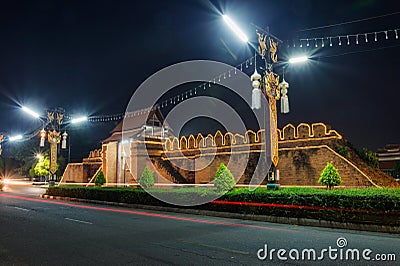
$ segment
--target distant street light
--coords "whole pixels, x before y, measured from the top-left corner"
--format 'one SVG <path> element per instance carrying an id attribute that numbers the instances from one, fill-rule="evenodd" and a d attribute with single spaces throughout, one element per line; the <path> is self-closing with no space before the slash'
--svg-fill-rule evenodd
<path id="1" fill-rule="evenodd" d="M 43 155 L 39 153 L 38 153 L 34 156 L 39 160 L 43 158 Z"/>

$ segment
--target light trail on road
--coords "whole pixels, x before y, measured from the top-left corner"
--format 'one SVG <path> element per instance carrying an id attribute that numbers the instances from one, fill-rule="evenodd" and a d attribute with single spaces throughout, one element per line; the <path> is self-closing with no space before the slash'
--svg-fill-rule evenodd
<path id="1" fill-rule="evenodd" d="M 51 201 L 42 199 L 29 198 L 21 196 L 13 195 L 8 195 L 0 192 L 0 197 L 12 198 L 27 201 L 31 201 L 59 205 L 71 207 L 75 208 L 88 209 L 94 210 L 128 214 L 159 218 L 181 221 L 186 221 L 188 222 L 199 223 L 217 225 L 233 227 L 242 227 L 256 229 L 267 230 L 271 231 L 298 232 L 294 230 L 274 228 L 263 226 L 237 223 L 218 221 L 203 219 L 184 217 L 182 217 L 166 214 L 155 213 L 142 211 L 138 211 L 122 209 L 116 209 L 105 207 L 98 207 L 86 205 L 81 205 L 64 202 L 55 201 Z"/>

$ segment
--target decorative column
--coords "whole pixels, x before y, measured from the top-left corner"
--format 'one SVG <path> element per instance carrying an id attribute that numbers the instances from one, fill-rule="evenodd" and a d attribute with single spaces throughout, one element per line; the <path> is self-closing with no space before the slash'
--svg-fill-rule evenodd
<path id="1" fill-rule="evenodd" d="M 55 174 L 57 170 L 57 147 L 61 140 L 60 133 L 55 130 L 48 132 L 48 140 L 50 144 L 50 169 L 49 169 L 52 176 L 55 175 Z"/>
<path id="2" fill-rule="evenodd" d="M 277 166 L 279 160 L 278 149 L 277 123 L 277 107 L 276 102 L 280 99 L 279 82 L 279 76 L 275 76 L 274 72 L 266 73 L 265 77 L 266 81 L 265 83 L 266 85 L 266 90 L 265 94 L 267 95 L 269 104 L 270 112 L 270 130 L 271 152 L 271 157 L 274 168 Z"/>
<path id="3" fill-rule="evenodd" d="M 4 136 L 3 134 L 0 134 L 0 156 L 2 154 L 2 150 L 1 143 L 3 142 Z"/>
<path id="4" fill-rule="evenodd" d="M 277 101 L 281 99 L 281 92 L 282 94 L 281 109 L 282 113 L 289 113 L 289 105 L 287 91 L 289 85 L 285 80 L 279 85 L 279 76 L 273 72 L 273 64 L 277 62 L 278 59 L 277 54 L 278 41 L 276 43 L 269 33 L 268 29 L 266 34 L 257 32 L 259 45 L 258 50 L 259 55 L 265 60 L 266 66 L 264 71 L 264 75 L 261 86 L 264 96 L 268 99 L 268 103 L 270 112 L 269 112 L 270 148 L 272 164 L 270 172 L 268 176 L 268 182 L 275 183 L 270 185 L 273 188 L 279 187 L 278 180 L 279 182 L 279 171 L 276 169 L 279 161 L 278 144 L 277 113 Z M 257 91 L 255 91 L 258 86 L 257 82 L 259 78 L 256 69 L 251 78 L 253 87 L 253 105 L 257 106 L 255 99 L 257 99 L 256 95 Z M 265 136 L 265 141 L 268 141 L 266 135 Z"/>

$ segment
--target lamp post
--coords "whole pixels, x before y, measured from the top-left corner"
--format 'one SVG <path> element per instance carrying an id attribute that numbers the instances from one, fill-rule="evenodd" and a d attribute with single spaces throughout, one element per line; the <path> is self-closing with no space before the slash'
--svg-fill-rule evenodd
<path id="1" fill-rule="evenodd" d="M 61 140 L 61 133 L 60 133 L 64 118 L 65 110 L 61 108 L 56 108 L 51 110 L 47 110 L 47 124 L 51 126 L 48 131 L 48 141 L 50 145 L 50 169 L 49 167 L 50 175 L 49 186 L 54 186 L 54 184 L 57 179 L 56 173 L 57 169 L 57 158 L 59 150 L 58 148 Z M 61 148 L 66 148 L 62 146 Z"/>
<path id="2" fill-rule="evenodd" d="M 46 120 L 44 119 L 37 113 L 27 107 L 23 106 L 22 110 L 34 117 L 40 119 L 43 123 L 43 128 L 40 132 L 40 148 L 45 146 L 46 135 L 47 135 L 47 139 L 50 145 L 50 173 L 49 186 L 54 186 L 54 184 L 57 179 L 56 173 L 57 169 L 57 157 L 60 149 L 66 149 L 67 145 L 66 146 L 68 136 L 67 132 L 61 133 L 62 127 L 68 123 L 78 123 L 82 122 L 87 121 L 87 116 L 71 119 L 65 123 L 64 120 L 66 111 L 61 107 L 46 110 L 47 116 Z"/>
<path id="3" fill-rule="evenodd" d="M 281 84 L 279 81 L 279 75 L 275 73 L 273 68 L 274 64 L 278 62 L 278 44 L 283 42 L 275 36 L 269 33 L 269 27 L 267 30 L 260 33 L 257 28 L 256 33 L 258 37 L 258 49 L 255 49 L 255 69 L 250 78 L 252 83 L 252 109 L 261 109 L 261 94 L 268 100 L 269 116 L 270 149 L 272 164 L 271 168 L 268 174 L 268 187 L 274 189 L 279 186 L 279 170 L 276 169 L 279 161 L 278 149 L 277 112 L 277 101 L 281 100 L 281 113 L 289 113 L 289 108 L 288 91 L 289 85 L 284 78 L 284 73 Z M 237 36 L 244 42 L 248 43 L 248 39 L 236 24 L 227 15 L 223 15 L 223 19 Z M 257 53 L 265 61 L 265 67 L 260 75 L 257 71 Z M 297 63 L 304 62 L 309 59 L 305 56 L 289 59 L 289 63 Z M 266 144 L 267 140 L 266 129 L 265 128 L 264 138 Z"/>

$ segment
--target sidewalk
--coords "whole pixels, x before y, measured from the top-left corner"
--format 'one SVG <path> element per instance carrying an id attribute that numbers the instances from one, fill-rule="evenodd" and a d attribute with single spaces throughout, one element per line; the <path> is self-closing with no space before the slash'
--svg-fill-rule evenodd
<path id="1" fill-rule="evenodd" d="M 226 212 L 220 212 L 197 209 L 187 209 L 175 207 L 165 207 L 148 205 L 132 204 L 94 200 L 76 198 L 42 195 L 39 197 L 45 199 L 90 203 L 122 207 L 148 210 L 180 213 L 196 215 L 210 216 L 226 218 L 249 220 L 265 222 L 289 224 L 296 225 L 320 227 L 329 228 L 342 229 L 364 231 L 378 232 L 385 233 L 400 234 L 400 226 L 391 226 L 368 224 L 347 223 L 343 223 L 332 221 L 321 220 L 302 218 L 283 217 L 260 215 L 243 214 Z"/>

